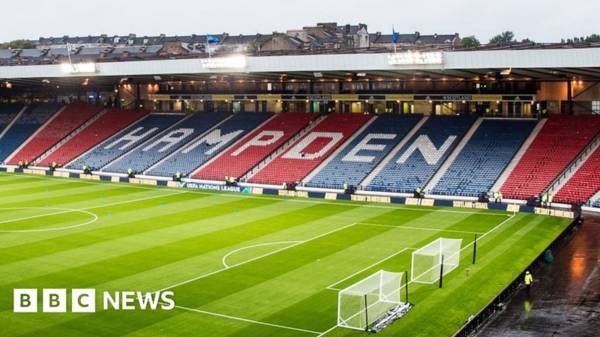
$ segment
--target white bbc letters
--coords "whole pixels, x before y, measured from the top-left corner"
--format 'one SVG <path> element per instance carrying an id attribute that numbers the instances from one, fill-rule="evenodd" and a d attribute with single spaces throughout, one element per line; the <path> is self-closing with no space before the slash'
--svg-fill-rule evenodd
<path id="1" fill-rule="evenodd" d="M 37 289 L 13 289 L 13 312 L 18 313 L 32 313 L 37 312 Z"/>
<path id="2" fill-rule="evenodd" d="M 72 312 L 79 313 L 90 313 L 95 312 L 96 306 L 95 289 L 73 289 L 71 293 L 71 308 Z"/>
<path id="3" fill-rule="evenodd" d="M 48 313 L 62 313 L 66 312 L 67 308 L 67 294 L 66 289 L 43 289 L 42 304 L 42 311 Z"/>

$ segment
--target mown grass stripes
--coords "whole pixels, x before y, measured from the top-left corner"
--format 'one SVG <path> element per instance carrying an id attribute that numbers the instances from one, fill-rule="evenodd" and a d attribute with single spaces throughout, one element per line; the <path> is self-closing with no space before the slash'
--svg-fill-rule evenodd
<path id="1" fill-rule="evenodd" d="M 328 330 L 335 324 L 337 292 L 326 287 L 342 279 L 338 286 L 346 286 L 380 269 L 395 271 L 410 270 L 410 249 L 422 246 L 441 236 L 463 239 L 463 247 L 471 243 L 475 233 L 485 233 L 507 219 L 508 214 L 496 211 L 427 208 L 249 195 L 200 191 L 180 191 L 162 188 L 0 173 L 0 228 L 30 228 L 36 226 L 57 226 L 79 221 L 79 216 L 70 213 L 1 223 L 5 220 L 45 214 L 45 207 L 85 209 L 98 215 L 98 221 L 89 226 L 66 231 L 39 233 L 0 233 L 0 325 L 5 336 L 257 336 L 310 336 L 315 334 L 284 328 L 293 327 L 319 332 Z M 472 314 L 484 305 L 508 283 L 566 227 L 566 220 L 533 215 L 518 214 L 479 241 L 478 264 L 470 266 L 471 252 L 468 248 L 462 253 L 462 265 L 448 276 L 443 290 L 427 285 L 411 285 L 411 299 L 416 305 L 411 313 L 384 331 L 381 336 L 449 336 Z M 171 311 L 100 311 L 93 314 L 14 314 L 11 309 L 13 288 L 90 287 L 102 290 L 155 290 L 172 286 L 178 305 L 216 313 L 210 315 L 178 309 Z M 341 329 L 333 329 L 325 336 L 360 336 L 364 334 Z M 1 207 L 41 207 L 33 210 L 2 210 Z M 222 258 L 232 252 L 229 267 L 223 265 Z M 228 314 L 248 321 L 227 319 Z M 253 319 L 266 324 L 252 324 Z M 291 243 L 268 245 L 282 241 Z"/>

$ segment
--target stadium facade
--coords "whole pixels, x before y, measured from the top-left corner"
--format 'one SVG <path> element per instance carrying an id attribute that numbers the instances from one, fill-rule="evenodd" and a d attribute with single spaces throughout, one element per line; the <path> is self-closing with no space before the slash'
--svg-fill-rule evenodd
<path id="1" fill-rule="evenodd" d="M 0 159 L 8 169 L 20 166 L 40 167 L 61 166 L 60 172 L 81 172 L 86 166 L 99 175 L 128 176 L 166 182 L 179 172 L 186 182 L 223 185 L 226 177 L 242 187 L 285 189 L 298 184 L 297 190 L 385 197 L 407 197 L 420 189 L 433 198 L 473 201 L 499 193 L 516 204 L 542 195 L 564 205 L 600 205 L 600 178 L 597 174 L 600 152 L 600 48 L 590 46 L 521 44 L 466 50 L 457 46 L 458 34 L 423 35 L 419 34 L 393 35 L 369 34 L 364 26 L 319 25 L 279 34 L 248 36 L 209 35 L 178 38 L 105 37 L 40 39 L 33 49 L 0 51 L 3 110 Z"/>

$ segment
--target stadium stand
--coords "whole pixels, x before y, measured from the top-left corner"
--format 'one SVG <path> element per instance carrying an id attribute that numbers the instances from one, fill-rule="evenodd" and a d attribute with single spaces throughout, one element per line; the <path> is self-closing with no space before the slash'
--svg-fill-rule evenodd
<path id="1" fill-rule="evenodd" d="M 418 187 L 423 188 L 439 168 L 474 122 L 475 118 L 471 116 L 431 116 L 411 139 L 401 148 L 378 174 L 374 177 L 372 181 L 363 183 L 367 190 L 411 193 Z"/>
<path id="2" fill-rule="evenodd" d="M 520 161 L 511 173 L 501 189 L 504 197 L 520 199 L 525 199 L 541 193 L 578 155 L 586 146 L 600 131 L 600 117 L 587 115 L 576 116 L 562 115 L 554 115 L 549 118 L 544 126 L 525 153 Z"/>
<path id="3" fill-rule="evenodd" d="M 17 115 L 23 108 L 23 105 L 13 104 L 9 104 L 5 105 L 0 105 L 0 136 L 4 130 L 13 120 Z"/>
<path id="4" fill-rule="evenodd" d="M 103 108 L 85 103 L 74 103 L 69 105 L 64 109 L 42 129 L 34 136 L 28 140 L 24 146 L 8 160 L 8 164 L 16 164 L 20 161 L 26 161 L 31 162 L 53 146 L 89 119 L 95 114 L 100 112 Z"/>
<path id="5" fill-rule="evenodd" d="M 343 187 L 344 182 L 352 186 L 357 186 L 385 157 L 406 135 L 417 123 L 422 117 L 422 115 L 408 115 L 384 114 L 375 119 L 364 131 L 349 144 L 318 173 L 310 181 L 306 182 L 306 186 L 328 188 L 339 188 Z"/>
<path id="6" fill-rule="evenodd" d="M 183 114 L 170 114 L 154 113 L 147 116 L 104 142 L 89 152 L 81 156 L 66 166 L 67 168 L 76 169 L 80 169 L 85 165 L 97 171 L 114 160 L 135 148 L 142 143 L 183 118 Z"/>
<path id="7" fill-rule="evenodd" d="M 363 125 L 373 116 L 362 114 L 349 114 L 336 113 L 329 115 L 311 130 L 296 142 L 287 150 L 273 160 L 251 177 L 249 181 L 253 183 L 280 184 L 285 182 L 290 183 L 302 180 L 305 177 L 338 148 Z"/>
<path id="8" fill-rule="evenodd" d="M 495 182 L 510 162 L 528 136 L 536 125 L 536 121 L 528 120 L 514 120 L 486 119 L 481 124 L 472 137 L 433 189 L 432 193 L 437 194 L 467 196 L 477 196 L 484 192 L 489 192 Z"/>
<path id="9" fill-rule="evenodd" d="M 228 115 L 224 113 L 197 113 L 186 118 L 169 129 L 147 141 L 142 145 L 111 164 L 103 169 L 103 171 L 112 172 L 119 172 L 123 173 L 127 172 L 128 168 L 132 168 L 136 172 L 142 172 L 168 155 L 179 149 L 184 144 L 198 136 L 225 118 Z"/>
<path id="10" fill-rule="evenodd" d="M 572 204 L 582 204 L 594 196 L 600 186 L 600 148 L 597 148 L 579 169 L 574 174 L 558 191 L 554 197 L 554 201 Z"/>
<path id="11" fill-rule="evenodd" d="M 194 175 L 194 178 L 214 180 L 220 180 L 227 176 L 239 178 L 266 158 L 309 124 L 316 116 L 315 114 L 305 113 L 280 113 L 274 118 L 249 134 L 237 144 L 233 146 L 204 167 Z"/>
<path id="12" fill-rule="evenodd" d="M 593 207 L 597 207 L 600 208 L 600 190 L 598 190 L 594 196 L 591 199 L 589 204 Z"/>
<path id="13" fill-rule="evenodd" d="M 0 140 L 0 161 L 4 162 L 13 152 L 17 149 L 46 122 L 57 112 L 62 108 L 62 105 L 57 103 L 43 103 L 45 104 L 32 105 L 27 108 L 12 125 L 6 132 Z"/>
<path id="14" fill-rule="evenodd" d="M 49 166 L 54 162 L 63 165 L 68 163 L 82 154 L 118 132 L 140 118 L 147 114 L 145 111 L 135 110 L 129 110 L 111 109 L 83 130 L 53 152 L 37 164 L 40 166 Z"/>
<path id="15" fill-rule="evenodd" d="M 188 175 L 212 158 L 252 130 L 274 115 L 267 113 L 239 113 L 227 119 L 216 127 L 198 137 L 187 144 L 178 151 L 167 157 L 156 165 L 147 170 L 146 174 L 154 176 L 171 176 L 178 172 L 185 176 Z"/>

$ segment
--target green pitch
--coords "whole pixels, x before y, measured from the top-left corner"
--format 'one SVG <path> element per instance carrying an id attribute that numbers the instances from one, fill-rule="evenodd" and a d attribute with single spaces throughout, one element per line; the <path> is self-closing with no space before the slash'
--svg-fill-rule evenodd
<path id="1" fill-rule="evenodd" d="M 472 314 L 476 313 L 496 295 L 567 227 L 569 220 L 541 216 L 490 211 L 414 207 L 192 191 L 32 176 L 1 174 L 0 179 L 0 336 L 238 336 L 242 337 L 289 336 L 365 336 L 365 333 L 336 328 L 337 291 L 381 269 L 392 271 L 409 271 L 411 252 L 439 237 L 463 238 L 462 265 L 446 277 L 443 290 L 434 285 L 410 284 L 410 301 L 416 306 L 409 314 L 382 332 L 381 336 L 452 336 Z M 138 291 L 173 290 L 177 308 L 171 311 L 99 311 L 90 314 L 74 313 L 12 313 L 13 288 L 95 288 L 97 292 L 131 290 Z M 473 266 L 471 244 L 475 234 L 479 235 L 477 264 Z"/>

